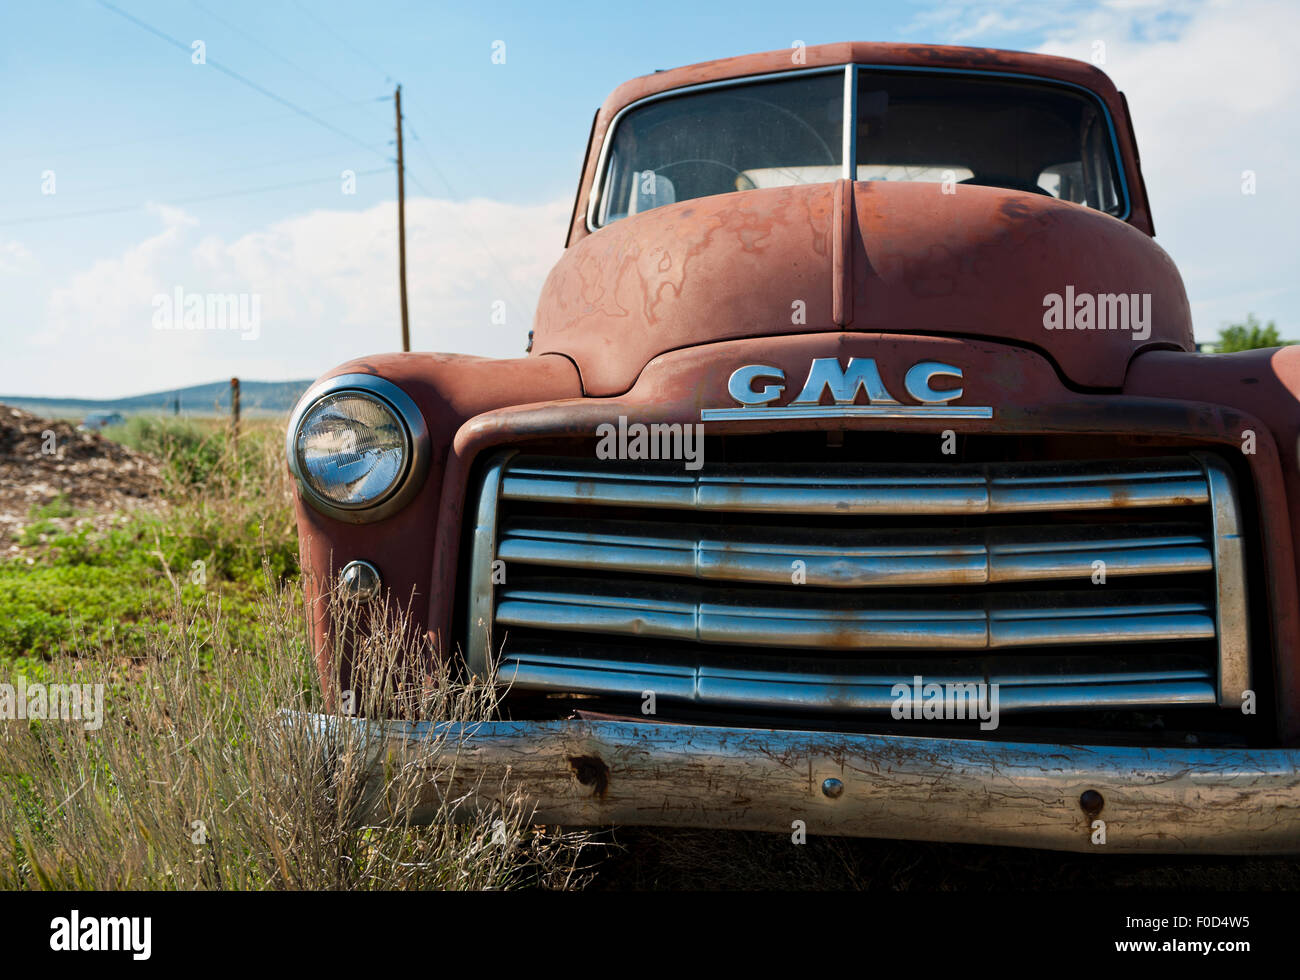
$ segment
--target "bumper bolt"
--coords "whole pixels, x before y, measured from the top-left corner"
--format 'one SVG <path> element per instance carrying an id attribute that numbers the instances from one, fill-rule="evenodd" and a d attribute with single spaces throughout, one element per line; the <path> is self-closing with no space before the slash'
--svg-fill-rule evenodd
<path id="1" fill-rule="evenodd" d="M 1104 806 L 1104 799 L 1100 793 L 1094 790 L 1088 790 L 1081 794 L 1079 801 L 1081 808 L 1087 816 L 1095 818 L 1101 811 Z"/>
<path id="2" fill-rule="evenodd" d="M 825 796 L 831 799 L 836 799 L 840 797 L 844 790 L 844 785 L 842 781 L 837 778 L 832 777 L 824 780 L 822 784 L 822 791 Z"/>

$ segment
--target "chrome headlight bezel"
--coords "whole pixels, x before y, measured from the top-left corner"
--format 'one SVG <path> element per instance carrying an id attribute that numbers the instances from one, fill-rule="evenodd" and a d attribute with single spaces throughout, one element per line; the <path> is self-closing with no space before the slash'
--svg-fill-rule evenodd
<path id="1" fill-rule="evenodd" d="M 428 470 L 431 451 L 426 423 L 416 403 L 398 386 L 378 376 L 366 374 L 346 374 L 331 378 L 311 388 L 303 397 L 291 415 L 286 434 L 286 453 L 289 467 L 304 500 L 319 512 L 342 521 L 357 524 L 376 522 L 390 516 L 405 507 L 422 486 Z M 374 500 L 359 504 L 344 505 L 324 497 L 314 489 L 306 478 L 297 447 L 299 431 L 308 414 L 324 399 L 342 393 L 350 393 L 373 399 L 393 413 L 400 420 L 405 435 L 406 461 L 402 473 L 387 491 Z"/>

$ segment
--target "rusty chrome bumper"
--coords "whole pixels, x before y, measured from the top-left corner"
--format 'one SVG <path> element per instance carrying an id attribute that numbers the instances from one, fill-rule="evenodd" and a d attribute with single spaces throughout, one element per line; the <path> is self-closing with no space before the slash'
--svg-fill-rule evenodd
<path id="1" fill-rule="evenodd" d="M 349 720 L 364 731 L 373 799 L 381 800 L 395 764 L 424 767 L 455 777 L 430 779 L 416 819 L 430 817 L 446 797 L 470 812 L 500 804 L 506 787 L 520 793 L 535 822 L 576 826 L 645 825 L 789 832 L 802 820 L 808 835 L 856 836 L 1020 846 L 1087 852 L 1300 853 L 1300 750 L 1183 749 L 1045 744 L 888 735 L 863 735 L 610 721 L 490 722 L 456 725 Z M 435 737 L 439 746 L 436 765 L 427 748 Z M 1097 820 L 1104 822 L 1104 844 L 1098 841 Z M 342 720 L 316 716 L 321 726 Z"/>

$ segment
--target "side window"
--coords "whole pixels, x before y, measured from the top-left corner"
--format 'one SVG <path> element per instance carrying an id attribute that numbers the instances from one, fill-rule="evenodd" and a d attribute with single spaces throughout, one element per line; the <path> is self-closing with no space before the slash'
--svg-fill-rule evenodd
<path id="1" fill-rule="evenodd" d="M 1082 169 L 1088 191 L 1087 205 L 1110 214 L 1118 211 L 1118 195 L 1111 163 L 1111 144 L 1106 124 L 1099 114 L 1091 109 L 1084 114 L 1082 125 Z"/>
<path id="2" fill-rule="evenodd" d="M 616 141 L 611 151 L 608 162 L 607 177 L 600 202 L 597 218 L 597 225 L 603 225 L 628 216 L 625 206 L 627 199 L 627 177 L 628 169 L 623 162 L 623 155 Z"/>
<path id="3" fill-rule="evenodd" d="M 1036 184 L 1060 200 L 1081 204 L 1088 204 L 1085 178 L 1083 174 L 1083 165 L 1081 160 L 1048 166 L 1040 174 Z"/>

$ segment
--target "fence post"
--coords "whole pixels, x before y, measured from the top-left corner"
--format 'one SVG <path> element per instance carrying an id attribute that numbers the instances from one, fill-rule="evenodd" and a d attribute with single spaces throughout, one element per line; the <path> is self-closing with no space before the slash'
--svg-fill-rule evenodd
<path id="1" fill-rule="evenodd" d="M 240 414 L 240 383 L 238 377 L 232 377 L 230 382 L 231 420 L 231 427 L 232 441 L 237 441 L 239 436 Z"/>

